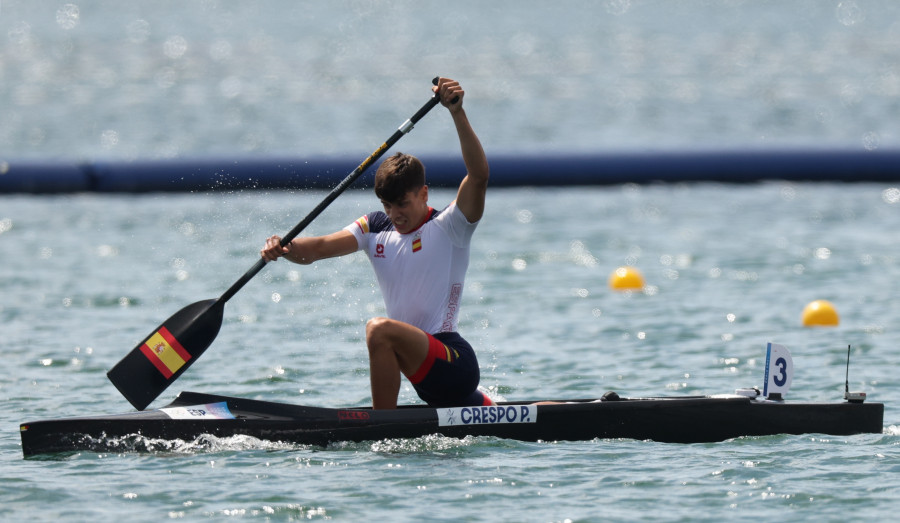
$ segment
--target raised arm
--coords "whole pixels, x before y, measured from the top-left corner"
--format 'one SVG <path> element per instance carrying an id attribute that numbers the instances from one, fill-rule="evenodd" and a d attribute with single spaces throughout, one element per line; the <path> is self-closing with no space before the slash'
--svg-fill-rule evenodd
<path id="1" fill-rule="evenodd" d="M 485 199 L 489 176 L 489 165 L 483 148 L 466 115 L 463 105 L 463 101 L 465 93 L 458 82 L 448 78 L 439 78 L 438 84 L 433 88 L 440 96 L 442 105 L 447 107 L 453 119 L 459 139 L 463 160 L 468 172 L 460 184 L 457 195 L 456 204 L 470 223 L 479 221 L 484 213 Z M 459 97 L 455 103 L 450 103 L 455 97 Z"/>

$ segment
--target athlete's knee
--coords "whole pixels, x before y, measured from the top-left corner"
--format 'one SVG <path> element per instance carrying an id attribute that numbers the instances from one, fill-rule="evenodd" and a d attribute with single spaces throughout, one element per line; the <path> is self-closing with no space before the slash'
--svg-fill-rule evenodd
<path id="1" fill-rule="evenodd" d="M 366 327 L 366 333 L 367 339 L 376 336 L 384 335 L 389 327 L 391 320 L 385 317 L 375 317 L 368 320 Z"/>
<path id="2" fill-rule="evenodd" d="M 382 317 L 376 317 L 368 320 L 366 327 L 366 340 L 369 351 L 372 352 L 386 346 L 389 342 L 392 321 L 388 318 Z"/>

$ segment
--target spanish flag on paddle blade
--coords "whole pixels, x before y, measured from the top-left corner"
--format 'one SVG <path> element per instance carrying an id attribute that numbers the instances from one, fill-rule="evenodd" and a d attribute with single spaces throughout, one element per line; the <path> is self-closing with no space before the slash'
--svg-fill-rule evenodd
<path id="1" fill-rule="evenodd" d="M 170 378 L 192 357 L 174 337 L 164 325 L 146 341 L 140 348 L 141 351 L 166 379 Z"/>
<path id="2" fill-rule="evenodd" d="M 183 308 L 156 328 L 153 333 L 136 346 L 107 373 L 108 378 L 133 406 L 139 410 L 144 409 L 181 374 L 189 368 L 213 341 L 221 326 L 225 301 L 213 299 L 194 303 Z"/>

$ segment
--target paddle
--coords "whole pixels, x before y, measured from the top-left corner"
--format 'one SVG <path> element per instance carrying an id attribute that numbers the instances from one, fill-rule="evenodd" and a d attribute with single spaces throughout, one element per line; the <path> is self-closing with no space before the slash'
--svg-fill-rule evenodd
<path id="1" fill-rule="evenodd" d="M 116 387 L 136 409 L 143 410 L 193 363 L 210 345 L 218 334 L 222 323 L 225 303 L 267 264 L 261 257 L 245 274 L 218 298 L 196 302 L 183 308 L 160 325 L 106 374 Z M 369 167 L 405 134 L 441 100 L 435 93 L 431 99 L 399 127 L 397 131 L 333 189 L 310 213 L 281 239 L 282 246 L 286 245 L 304 229 Z M 438 77 L 432 81 L 437 86 Z"/>

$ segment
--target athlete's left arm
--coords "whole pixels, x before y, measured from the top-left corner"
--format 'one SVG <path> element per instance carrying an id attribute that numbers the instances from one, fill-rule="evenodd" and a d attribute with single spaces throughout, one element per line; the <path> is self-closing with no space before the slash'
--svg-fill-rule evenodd
<path id="1" fill-rule="evenodd" d="M 440 77 L 438 85 L 435 89 L 441 96 L 442 104 L 447 107 L 451 114 L 459 137 L 462 155 L 467 171 L 466 175 L 460 184 L 457 195 L 456 204 L 470 223 L 478 222 L 484 213 L 485 199 L 489 176 L 489 165 L 483 148 L 463 109 L 464 92 L 458 82 Z M 448 102 L 458 97 L 455 103 Z"/>

